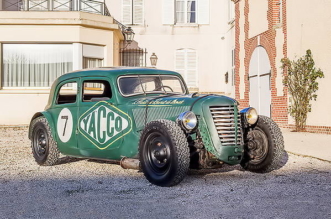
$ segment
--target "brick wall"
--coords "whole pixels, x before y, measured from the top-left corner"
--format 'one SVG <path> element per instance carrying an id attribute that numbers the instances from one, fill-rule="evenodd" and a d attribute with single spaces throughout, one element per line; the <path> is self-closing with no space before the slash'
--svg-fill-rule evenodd
<path id="1" fill-rule="evenodd" d="M 276 87 L 277 67 L 281 66 L 280 60 L 276 60 L 276 55 L 277 49 L 282 49 L 283 57 L 287 57 L 287 24 L 286 15 L 287 11 L 286 6 L 286 0 L 268 0 L 268 7 L 267 15 L 268 23 L 268 30 L 256 36 L 249 38 L 249 8 L 250 0 L 232 0 L 236 3 L 235 10 L 235 66 L 235 96 L 240 104 L 240 110 L 249 106 L 249 82 L 248 78 L 249 74 L 249 64 L 253 52 L 258 45 L 258 36 L 260 39 L 260 45 L 266 49 L 269 57 L 271 68 L 271 76 L 270 80 L 271 88 L 271 117 L 280 127 L 294 129 L 294 125 L 288 123 L 288 104 L 287 106 L 288 91 L 286 87 Z M 331 126 L 318 126 L 306 125 L 306 131 L 309 132 L 327 134 L 331 134 Z M 240 77 L 239 72 L 240 67 L 245 69 L 244 82 L 245 84 L 244 99 L 240 99 Z M 276 48 L 276 29 L 283 32 L 284 36 L 284 43 L 282 48 Z M 240 66 L 239 56 L 240 52 L 241 44 L 243 44 L 245 52 L 244 65 L 246 66 Z M 240 15 L 243 15 L 245 22 L 243 27 L 239 26 Z M 240 8 L 238 3 L 245 4 L 243 14 L 240 13 Z M 244 34 L 245 42 L 239 42 L 239 38 L 240 34 Z M 277 89 L 283 89 L 282 96 L 277 96 Z"/>
<path id="2" fill-rule="evenodd" d="M 240 103 L 240 108 L 244 108 L 249 106 L 249 82 L 248 78 L 249 74 L 249 65 L 253 52 L 257 46 L 262 46 L 267 52 L 270 61 L 271 71 L 270 86 L 271 84 L 271 101 L 272 105 L 271 116 L 281 127 L 287 126 L 288 122 L 287 101 L 287 89 L 282 87 L 277 89 L 284 89 L 284 96 L 277 96 L 276 78 L 277 74 L 277 68 L 280 64 L 280 60 L 276 60 L 276 49 L 283 49 L 283 57 L 287 57 L 287 50 L 286 16 L 286 7 L 283 7 L 282 16 L 283 20 L 282 25 L 279 25 L 279 17 L 280 7 L 279 0 L 268 1 L 268 9 L 267 13 L 268 25 L 268 30 L 256 36 L 249 38 L 249 26 L 250 26 L 248 17 L 249 13 L 249 0 L 241 0 L 240 3 L 245 4 L 244 11 L 245 27 L 239 27 L 239 21 L 240 15 L 239 6 L 237 3 L 235 8 L 236 20 L 235 27 L 236 37 L 235 41 L 236 49 L 235 60 L 236 66 L 235 72 L 236 76 L 236 85 L 235 94 L 236 98 Z M 239 68 L 245 68 L 245 74 L 244 78 L 245 88 L 244 99 L 240 99 L 240 95 L 239 91 L 240 81 Z M 284 43 L 283 48 L 276 48 L 276 32 L 275 28 L 281 28 L 284 34 Z M 244 62 L 246 66 L 240 66 L 239 57 L 241 43 L 244 43 L 245 55 Z M 245 34 L 245 42 L 239 42 L 239 34 Z M 286 5 L 286 0 L 282 0 L 282 6 Z M 258 39 L 259 37 L 260 44 L 258 45 Z"/>

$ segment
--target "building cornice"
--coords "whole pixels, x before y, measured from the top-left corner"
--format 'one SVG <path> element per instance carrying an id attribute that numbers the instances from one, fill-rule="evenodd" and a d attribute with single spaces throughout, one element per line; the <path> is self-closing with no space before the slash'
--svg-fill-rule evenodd
<path id="1" fill-rule="evenodd" d="M 76 12 L 78 11 L 70 12 L 43 12 L 21 11 L 0 11 L 0 25 L 48 25 L 46 26 L 55 25 L 74 25 L 99 29 L 112 30 L 119 30 L 118 24 L 114 23 L 114 19 L 111 17 L 95 14 L 83 12 Z"/>

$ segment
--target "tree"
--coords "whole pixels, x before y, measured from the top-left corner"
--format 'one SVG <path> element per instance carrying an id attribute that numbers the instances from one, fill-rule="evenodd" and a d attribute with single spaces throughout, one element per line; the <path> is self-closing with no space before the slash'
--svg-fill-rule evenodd
<path id="1" fill-rule="evenodd" d="M 294 60 L 292 61 L 287 58 L 283 58 L 281 61 L 282 65 L 282 69 L 288 74 L 284 74 L 283 84 L 288 87 L 288 91 L 292 97 L 292 102 L 290 107 L 289 105 L 289 113 L 295 120 L 295 131 L 305 131 L 305 129 L 308 112 L 311 112 L 311 100 L 316 100 L 317 97 L 318 83 L 316 80 L 324 77 L 324 73 L 319 69 L 315 68 L 315 63 L 312 56 L 311 50 L 307 50 L 305 55 L 300 58 L 296 61 Z"/>

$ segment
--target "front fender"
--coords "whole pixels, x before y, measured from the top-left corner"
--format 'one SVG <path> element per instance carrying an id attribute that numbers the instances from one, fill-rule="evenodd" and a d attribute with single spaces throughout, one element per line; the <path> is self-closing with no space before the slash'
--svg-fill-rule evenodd
<path id="1" fill-rule="evenodd" d="M 46 111 L 41 111 L 43 112 L 38 112 L 34 114 L 30 122 L 28 134 L 29 139 L 31 139 L 32 131 L 32 124 L 34 120 L 35 119 L 39 117 L 44 116 L 48 122 L 49 125 L 53 136 L 55 139 L 55 132 L 56 134 L 55 129 L 56 131 L 55 125 L 53 119 L 50 114 Z"/>

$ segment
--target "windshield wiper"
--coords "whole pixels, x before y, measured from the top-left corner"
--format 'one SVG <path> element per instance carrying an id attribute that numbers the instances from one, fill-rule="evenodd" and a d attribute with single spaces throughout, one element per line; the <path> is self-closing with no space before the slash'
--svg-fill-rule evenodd
<path id="1" fill-rule="evenodd" d="M 160 79 L 161 86 L 165 93 L 166 95 L 167 93 L 167 92 L 164 87 L 163 83 L 161 79 L 160 74 L 158 75 L 159 77 L 159 81 Z"/>
<path id="2" fill-rule="evenodd" d="M 146 97 L 146 93 L 143 87 L 141 79 L 139 75 L 138 74 L 138 78 L 142 89 Z"/>

